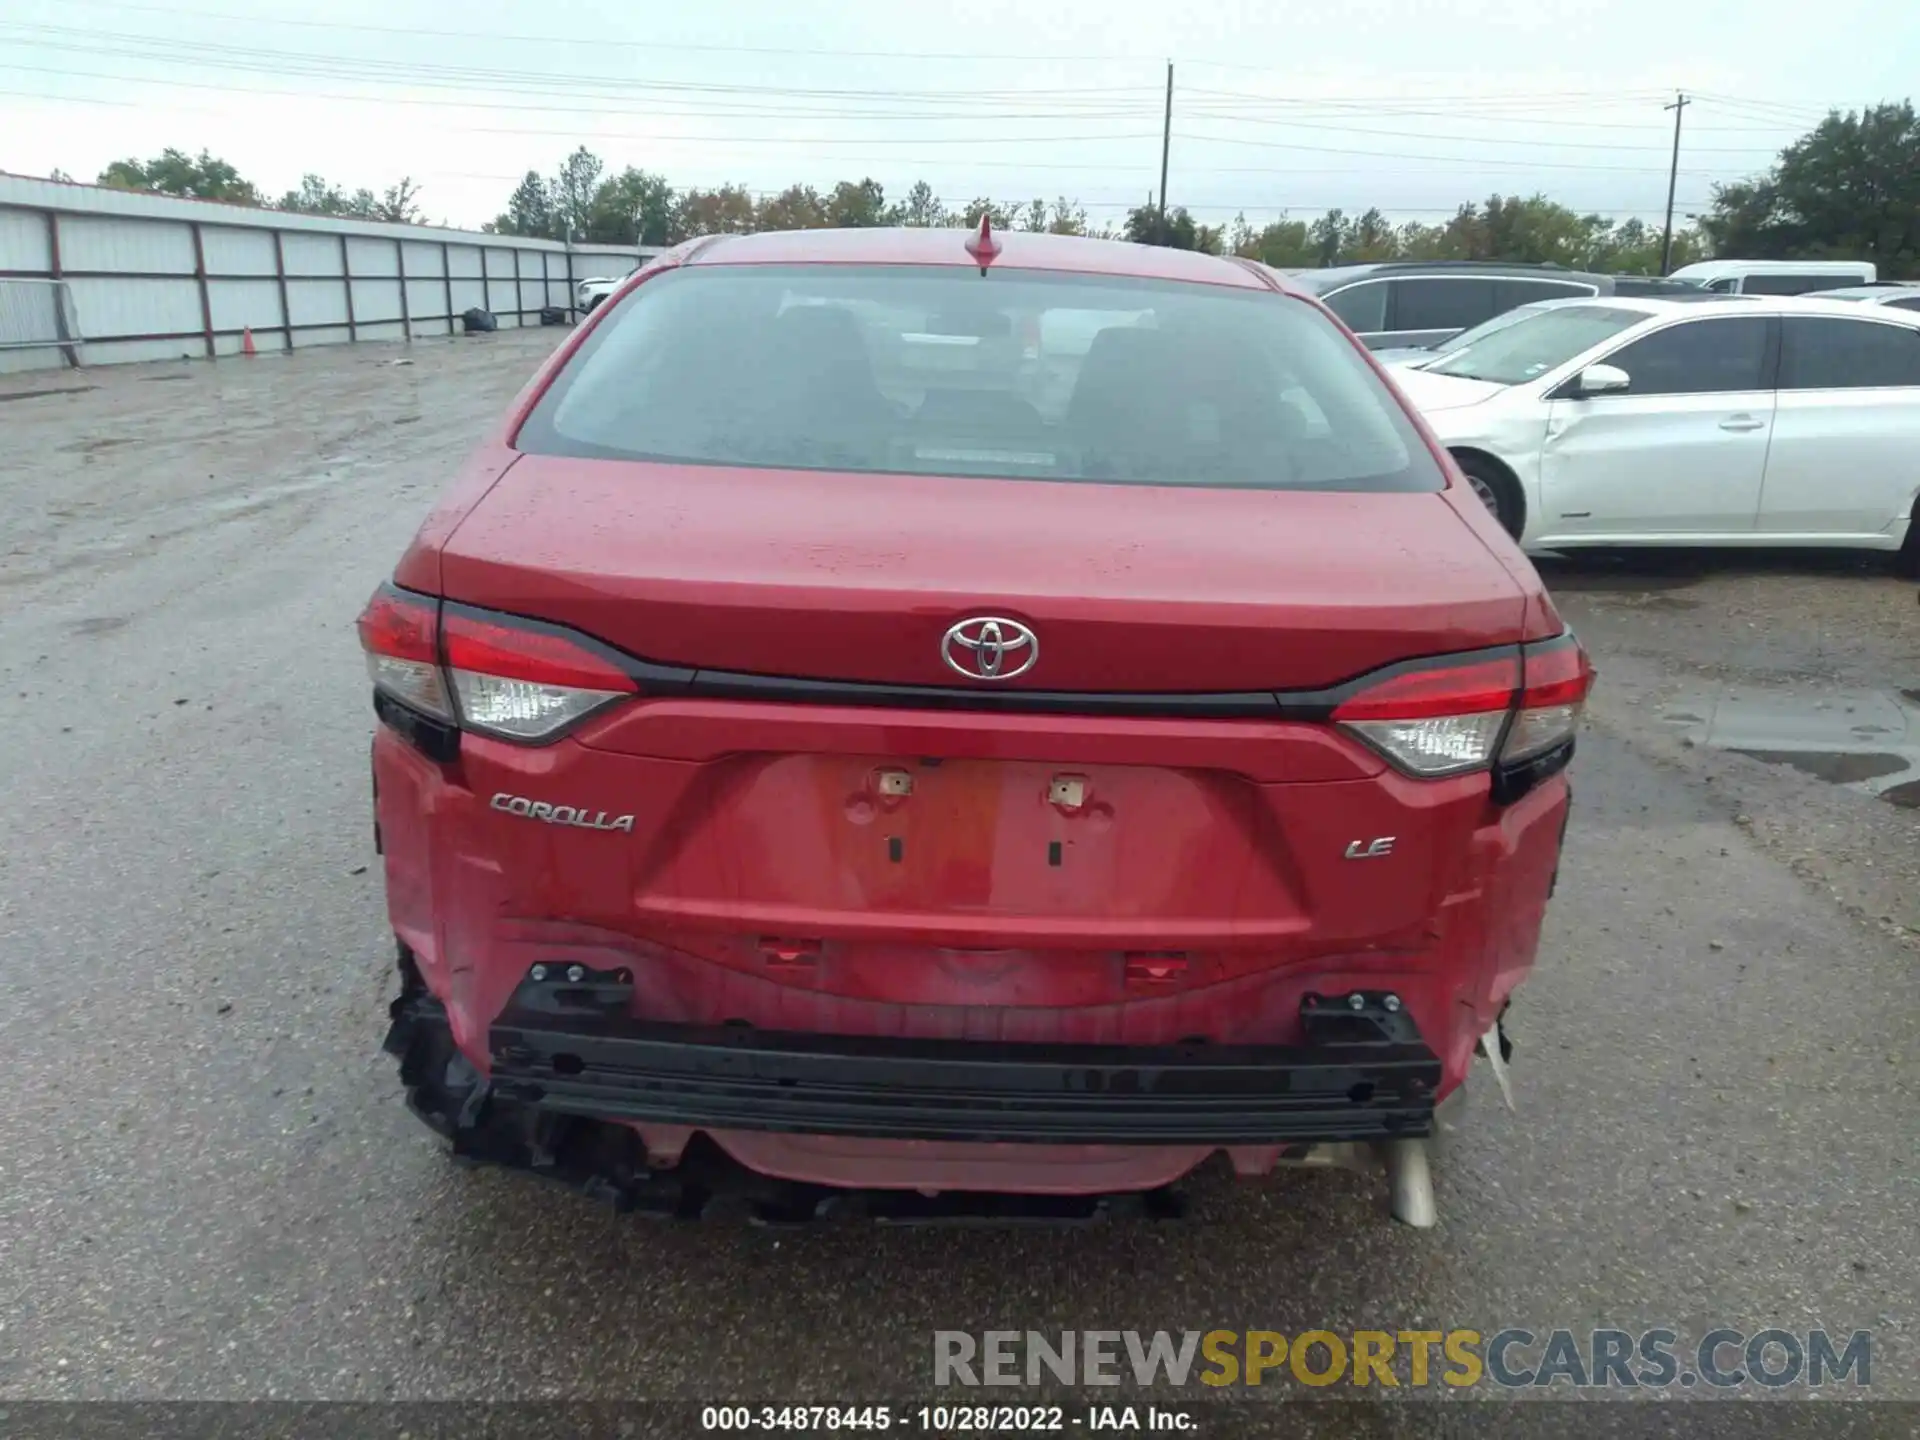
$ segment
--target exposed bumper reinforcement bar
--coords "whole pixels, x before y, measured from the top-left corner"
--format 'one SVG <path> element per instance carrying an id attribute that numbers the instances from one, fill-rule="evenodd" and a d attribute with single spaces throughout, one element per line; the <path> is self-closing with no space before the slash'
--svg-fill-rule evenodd
<path id="1" fill-rule="evenodd" d="M 1257 1144 L 1380 1140 L 1429 1135 L 1440 1064 L 1402 1008 L 1378 994 L 1313 999 L 1303 1014 L 1308 1043 L 1297 1046 L 1218 1046 L 1201 1043 L 1161 1047 L 1025 1044 L 770 1032 L 742 1027 L 685 1027 L 628 1019 L 631 988 L 623 972 L 586 973 L 573 982 L 556 966 L 521 986 L 490 1032 L 492 1086 L 498 1097 L 564 1114 L 702 1128 L 932 1140 L 1082 1144 Z"/>
<path id="2" fill-rule="evenodd" d="M 1105 1047 L 910 1040 L 657 1025 L 627 1018 L 632 989 L 625 973 L 542 967 L 520 987 L 490 1033 L 492 1075 L 484 1078 L 453 1046 L 444 1010 L 422 989 L 403 956 L 404 994 L 395 1002 L 386 1048 L 399 1058 L 410 1109 L 451 1142 L 457 1158 L 532 1170 L 643 1213 L 684 1217 L 712 1212 L 717 1195 L 743 1193 L 738 1167 L 698 1140 L 672 1170 L 655 1169 L 629 1122 L 718 1130 L 1047 1144 L 1279 1145 L 1296 1156 L 1316 1145 L 1352 1141 L 1371 1148 L 1432 1135 L 1440 1064 L 1403 1011 L 1385 995 L 1319 997 L 1303 1007 L 1304 1045 Z M 1112 1196 L 940 1196 L 839 1191 L 748 1175 L 743 1190 L 754 1218 L 788 1224 L 844 1213 L 900 1223 L 1070 1223 L 1128 1212 L 1170 1219 L 1182 1206 L 1175 1190 Z"/>
<path id="3" fill-rule="evenodd" d="M 1239 1144 L 1388 1139 L 1429 1134 L 1441 1063 L 1424 1044 L 1356 1044 L 1307 1048 L 1192 1046 L 1132 1050 L 1087 1046 L 920 1041 L 701 1029 L 621 1021 L 561 1021 L 510 1014 L 492 1029 L 493 1091 L 503 1098 L 564 1114 L 692 1127 L 925 1140 L 1020 1140 L 1058 1144 Z"/>

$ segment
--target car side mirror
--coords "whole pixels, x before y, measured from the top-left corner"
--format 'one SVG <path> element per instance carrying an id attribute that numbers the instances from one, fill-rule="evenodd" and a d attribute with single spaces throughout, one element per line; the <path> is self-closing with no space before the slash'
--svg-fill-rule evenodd
<path id="1" fill-rule="evenodd" d="M 1578 373 L 1574 388 L 1576 394 L 1585 397 L 1626 392 L 1630 387 L 1630 375 L 1624 370 L 1605 364 L 1593 364 Z"/>

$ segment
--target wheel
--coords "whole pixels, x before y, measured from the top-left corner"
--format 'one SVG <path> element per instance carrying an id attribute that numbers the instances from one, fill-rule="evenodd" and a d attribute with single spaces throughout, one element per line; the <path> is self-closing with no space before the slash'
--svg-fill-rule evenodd
<path id="1" fill-rule="evenodd" d="M 1512 475 L 1496 462 L 1475 454 L 1455 455 L 1456 461 L 1476 494 L 1511 536 L 1518 539 L 1523 525 L 1521 497 Z"/>

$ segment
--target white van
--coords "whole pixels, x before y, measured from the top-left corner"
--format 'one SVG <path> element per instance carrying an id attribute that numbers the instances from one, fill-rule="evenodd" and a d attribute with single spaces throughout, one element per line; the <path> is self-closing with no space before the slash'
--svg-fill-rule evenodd
<path id="1" fill-rule="evenodd" d="M 1715 292 L 1778 295 L 1793 295 L 1846 286 L 1872 284 L 1877 280 L 1877 267 L 1871 262 L 1821 261 L 1716 260 L 1692 263 L 1673 272 L 1671 278 L 1693 282 Z"/>

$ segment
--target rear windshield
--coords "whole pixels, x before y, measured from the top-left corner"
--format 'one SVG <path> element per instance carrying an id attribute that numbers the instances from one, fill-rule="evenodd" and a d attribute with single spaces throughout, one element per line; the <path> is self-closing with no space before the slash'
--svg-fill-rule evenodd
<path id="1" fill-rule="evenodd" d="M 1314 306 L 1265 291 L 1032 271 L 914 266 L 694 266 L 665 272 L 639 286 L 595 329 L 530 414 L 515 443 L 528 453 L 695 464 L 1222 487 L 1438 491 L 1442 475 L 1405 413 L 1349 340 Z"/>
<path id="2" fill-rule="evenodd" d="M 1426 372 L 1509 385 L 1521 384 L 1545 374 L 1617 334 L 1648 319 L 1648 311 L 1624 307 L 1576 305 L 1535 312 L 1519 322 L 1495 330 L 1422 368 Z"/>

